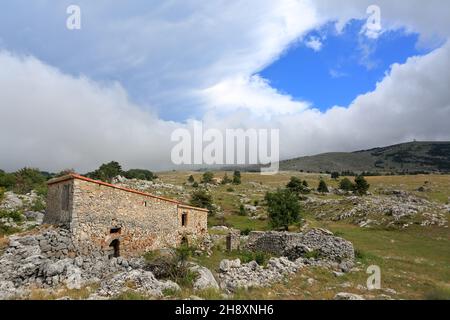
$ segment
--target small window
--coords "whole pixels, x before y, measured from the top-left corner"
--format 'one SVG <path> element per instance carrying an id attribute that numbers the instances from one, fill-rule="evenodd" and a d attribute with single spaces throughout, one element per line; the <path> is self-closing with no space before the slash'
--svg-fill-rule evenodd
<path id="1" fill-rule="evenodd" d="M 62 210 L 67 211 L 69 210 L 69 185 L 64 185 L 63 188 L 61 196 L 61 206 Z"/>
<path id="2" fill-rule="evenodd" d="M 183 213 L 181 218 L 182 226 L 185 227 L 187 226 L 187 213 Z"/>

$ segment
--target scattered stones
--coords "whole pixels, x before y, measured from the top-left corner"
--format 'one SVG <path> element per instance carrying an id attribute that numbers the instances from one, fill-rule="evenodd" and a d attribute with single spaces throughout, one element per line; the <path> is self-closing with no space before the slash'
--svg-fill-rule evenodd
<path id="1" fill-rule="evenodd" d="M 248 263 L 244 264 L 233 263 L 228 260 L 222 260 L 220 264 L 221 265 L 219 277 L 220 281 L 220 287 L 228 292 L 233 292 L 238 288 L 261 287 L 268 286 L 273 283 L 281 281 L 287 276 L 296 272 L 304 266 L 302 258 L 294 262 L 293 262 L 284 257 L 279 258 L 271 258 L 268 262 L 266 268 L 260 267 L 256 261 L 252 261 Z"/>
<path id="2" fill-rule="evenodd" d="M 361 197 L 355 196 L 349 196 L 342 199 L 324 199 L 309 197 L 305 203 L 309 210 L 315 213 L 316 218 L 321 219 L 326 219 L 334 221 L 347 220 L 361 227 L 366 228 L 377 226 L 404 228 L 410 227 L 413 223 L 417 223 L 423 226 L 429 226 L 434 225 L 444 227 L 448 226 L 448 222 L 445 213 L 449 211 L 445 206 L 416 196 L 405 191 L 395 190 L 384 191 L 379 195 L 373 195 Z"/>
<path id="3" fill-rule="evenodd" d="M 171 281 L 161 281 L 156 279 L 152 272 L 143 270 L 131 270 L 133 271 L 123 272 L 117 274 L 110 278 L 105 279 L 101 282 L 100 287 L 93 296 L 94 297 L 100 296 L 113 297 L 129 290 L 133 290 L 147 296 L 154 296 L 159 297 L 163 296 L 165 290 L 175 291 L 179 291 L 180 287 L 175 283 Z"/>
<path id="4" fill-rule="evenodd" d="M 365 300 L 365 298 L 363 296 L 351 293 L 341 292 L 339 293 L 338 293 L 334 296 L 334 300 Z"/>

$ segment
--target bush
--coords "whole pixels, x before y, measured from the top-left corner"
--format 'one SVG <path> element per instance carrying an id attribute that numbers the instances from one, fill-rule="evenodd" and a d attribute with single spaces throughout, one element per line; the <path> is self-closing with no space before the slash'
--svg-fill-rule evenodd
<path id="1" fill-rule="evenodd" d="M 195 181 L 192 185 L 192 187 L 197 188 L 199 187 L 199 184 L 196 182 Z"/>
<path id="2" fill-rule="evenodd" d="M 39 212 L 44 211 L 46 209 L 46 205 L 44 201 L 38 198 L 39 199 L 34 200 L 30 208 L 32 211 Z"/>
<path id="3" fill-rule="evenodd" d="M 152 253 L 145 254 L 145 257 L 148 269 L 154 273 L 157 278 L 167 279 L 171 280 L 184 287 L 192 287 L 192 285 L 197 276 L 195 273 L 189 270 L 188 261 L 195 249 L 186 245 L 182 245 L 174 250 L 172 254 L 164 256 Z"/>
<path id="4" fill-rule="evenodd" d="M 131 169 L 122 173 L 128 179 L 136 179 L 143 180 L 152 181 L 158 177 L 151 171 L 143 169 Z"/>
<path id="5" fill-rule="evenodd" d="M 360 175 L 355 178 L 355 192 L 359 194 L 359 195 L 363 195 L 367 194 L 368 189 L 369 191 L 370 186 L 367 182 L 364 176 Z"/>
<path id="6" fill-rule="evenodd" d="M 331 174 L 331 178 L 337 180 L 340 176 L 338 172 L 332 172 Z"/>
<path id="7" fill-rule="evenodd" d="M 229 188 L 228 187 L 226 191 L 229 192 L 234 192 L 235 191 L 234 188 L 230 187 Z"/>
<path id="8" fill-rule="evenodd" d="M 233 176 L 233 184 L 237 185 L 241 184 L 241 175 L 240 171 L 234 171 Z"/>
<path id="9" fill-rule="evenodd" d="M 190 183 L 194 183 L 195 181 L 194 177 L 192 176 L 194 175 L 191 175 L 189 176 L 187 181 Z"/>
<path id="10" fill-rule="evenodd" d="M 289 225 L 293 224 L 298 222 L 300 218 L 300 204 L 297 195 L 288 189 L 279 189 L 275 192 L 266 194 L 265 198 L 267 205 L 267 209 L 269 216 L 271 227 L 277 229 L 282 228 L 288 230 Z"/>
<path id="11" fill-rule="evenodd" d="M 256 251 L 258 252 L 248 251 L 240 251 L 239 254 L 239 259 L 240 259 L 242 263 L 248 263 L 252 261 L 256 261 L 261 266 L 266 264 L 269 259 L 270 261 L 271 255 L 269 254 L 264 252 Z"/>
<path id="12" fill-rule="evenodd" d="M 15 175 L 10 173 L 5 173 L 4 171 L 0 171 L 0 187 L 1 187 L 7 190 L 13 190 L 11 189 L 15 186 L 16 180 Z"/>
<path id="13" fill-rule="evenodd" d="M 347 178 L 345 178 L 340 181 L 339 188 L 345 191 L 353 191 L 355 187 L 353 183 Z"/>
<path id="14" fill-rule="evenodd" d="M 228 176 L 226 172 L 222 180 L 222 184 L 225 184 L 223 185 L 231 183 L 232 181 Z"/>
<path id="15" fill-rule="evenodd" d="M 15 185 L 13 188 L 14 192 L 20 194 L 24 194 L 28 193 L 32 190 L 41 187 L 45 187 L 46 180 L 47 180 L 45 176 L 37 169 L 29 168 L 23 168 L 16 172 L 15 173 Z"/>
<path id="16" fill-rule="evenodd" d="M 1 211 L 0 212 L 0 218 L 9 218 L 13 220 L 15 222 L 20 222 L 24 221 L 25 218 L 22 212 L 17 210 L 13 211 L 7 211 L 3 210 Z"/>
<path id="17" fill-rule="evenodd" d="M 201 190 L 194 191 L 191 196 L 190 204 L 197 207 L 204 208 L 209 210 L 210 215 L 214 215 L 215 213 L 215 208 L 213 204 L 213 200 L 211 194 L 205 190 L 201 189 Z"/>
<path id="18" fill-rule="evenodd" d="M 329 191 L 326 183 L 322 178 L 319 183 L 319 185 L 317 191 L 321 193 L 328 193 Z"/>
<path id="19" fill-rule="evenodd" d="M 204 183 L 212 183 L 214 178 L 214 174 L 212 172 L 208 171 L 203 174 L 201 182 Z"/>
<path id="20" fill-rule="evenodd" d="M 239 215 L 241 216 L 245 216 L 247 215 L 247 211 L 245 210 L 245 206 L 242 204 L 241 203 L 239 210 Z"/>
<path id="21" fill-rule="evenodd" d="M 310 191 L 308 187 L 306 187 L 300 179 L 296 177 L 291 177 L 290 182 L 285 186 L 290 190 L 298 194 L 308 194 Z"/>
<path id="22" fill-rule="evenodd" d="M 98 169 L 93 172 L 86 174 L 90 178 L 95 179 L 110 183 L 114 177 L 118 176 L 123 174 L 122 168 L 120 164 L 116 161 L 112 161 L 106 164 L 102 164 Z"/>
<path id="23" fill-rule="evenodd" d="M 3 200 L 5 192 L 6 192 L 6 188 L 2 187 L 0 187 L 0 204 L 2 200 Z"/>

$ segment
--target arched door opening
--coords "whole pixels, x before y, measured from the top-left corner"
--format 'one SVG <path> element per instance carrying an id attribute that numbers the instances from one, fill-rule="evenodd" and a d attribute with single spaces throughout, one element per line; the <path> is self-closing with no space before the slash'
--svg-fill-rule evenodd
<path id="1" fill-rule="evenodd" d="M 120 257 L 120 241 L 117 239 L 116 239 L 112 241 L 109 246 L 110 248 L 110 252 L 109 257 L 110 259 L 114 257 Z"/>

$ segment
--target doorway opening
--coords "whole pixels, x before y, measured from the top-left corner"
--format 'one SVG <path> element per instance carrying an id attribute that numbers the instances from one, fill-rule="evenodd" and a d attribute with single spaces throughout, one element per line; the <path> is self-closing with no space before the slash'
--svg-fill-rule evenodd
<path id="1" fill-rule="evenodd" d="M 117 239 L 116 239 L 111 242 L 109 248 L 110 246 L 110 252 L 109 257 L 110 259 L 114 257 L 120 257 L 120 241 Z"/>

